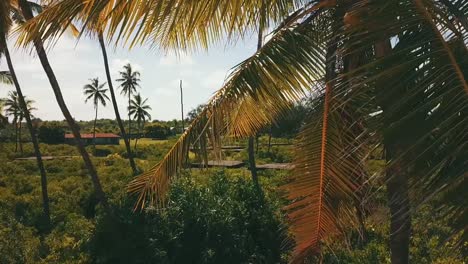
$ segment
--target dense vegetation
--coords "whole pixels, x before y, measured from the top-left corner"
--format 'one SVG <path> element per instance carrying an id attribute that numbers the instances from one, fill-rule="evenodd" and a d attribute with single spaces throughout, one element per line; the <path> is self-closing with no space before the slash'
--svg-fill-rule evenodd
<path id="1" fill-rule="evenodd" d="M 0 260 L 7 263 L 153 263 L 275 263 L 279 262 L 304 263 L 464 263 L 466 259 L 466 183 L 468 81 L 467 74 L 468 4 L 466 0 L 403 0 L 395 1 L 273 0 L 269 1 L 103 0 L 78 1 L 62 0 L 1 0 L 0 5 L 0 52 L 9 69 L 0 73 L 0 82 L 15 85 L 8 97 L 0 100 L 1 155 Z M 112 80 L 106 49 L 107 41 L 133 45 L 144 44 L 164 50 L 190 51 L 208 47 L 224 38 L 229 41 L 257 32 L 257 51 L 234 68 L 221 87 L 208 102 L 190 112 L 188 126 L 182 121 L 169 125 L 159 121 L 149 125 L 151 107 L 140 93 L 140 73 L 127 63 L 119 73 L 119 79 Z M 94 79 L 82 88 L 95 111 L 93 125 L 76 121 L 69 110 L 46 50 L 66 31 L 98 41 L 107 83 Z M 16 36 L 18 45 L 33 46 L 64 118 L 65 122 L 42 123 L 33 116 L 34 101 L 23 94 L 9 50 L 8 38 Z M 220 158 L 246 161 L 248 168 L 222 171 L 211 170 L 187 170 L 194 161 L 200 162 Z M 96 132 L 102 129 L 121 134 L 122 146 L 97 147 Z M 98 127 L 99 107 L 112 103 L 116 123 Z M 289 172 L 257 171 L 256 163 L 291 162 Z M 116 98 L 116 90 L 128 100 L 127 124 L 123 123 Z M 272 136 L 295 138 L 293 148 L 285 144 L 271 145 Z M 75 139 L 74 147 L 61 145 L 62 134 L 69 131 Z M 92 145 L 85 141 L 80 136 L 86 130 L 93 134 Z M 228 142 L 239 146 L 223 147 Z M 81 33 L 74 25 L 81 24 Z"/>
<path id="2" fill-rule="evenodd" d="M 163 209 L 149 207 L 143 212 L 133 212 L 134 198 L 126 193 L 125 186 L 133 177 L 127 161 L 121 157 L 125 154 L 125 146 L 97 146 L 98 150 L 111 153 L 105 156 L 93 158 L 112 207 L 113 215 L 106 214 L 98 204 L 83 163 L 79 158 L 60 158 L 45 161 L 45 167 L 48 172 L 52 227 L 49 231 L 43 227 L 40 194 L 40 185 L 34 161 L 17 161 L 13 143 L 0 143 L 2 165 L 0 169 L 0 263 L 234 263 L 286 263 L 293 241 L 288 231 L 285 212 L 280 209 L 287 204 L 278 188 L 286 181 L 287 171 L 260 171 L 260 180 L 264 195 L 258 193 L 251 181 L 249 172 L 244 169 L 219 170 L 215 169 L 202 170 L 194 169 L 182 172 L 182 177 L 171 188 L 167 207 Z M 366 222 L 366 241 L 362 243 L 355 228 L 346 227 L 345 235 L 337 242 L 325 242 L 326 247 L 322 255 L 324 263 L 390 263 L 388 247 L 388 211 L 385 204 L 385 190 L 376 190 L 376 202 L 369 206 L 369 215 Z M 464 255 L 453 242 L 445 240 L 451 232 L 452 228 L 443 214 L 433 214 L 436 205 L 429 205 L 420 209 L 414 220 L 414 238 L 412 242 L 412 263 L 463 263 Z M 143 139 L 139 149 L 137 163 L 139 167 L 146 168 L 163 157 L 175 140 L 161 141 Z M 260 138 L 259 163 L 283 162 L 291 159 L 290 146 L 273 146 L 268 155 L 266 135 Z M 40 144 L 44 155 L 62 156 L 79 154 L 73 146 Z M 239 153 L 226 153 L 228 159 L 247 160 L 246 150 Z M 376 172 L 382 169 L 382 160 L 374 160 L 368 165 Z M 24 143 L 24 156 L 32 155 L 31 143 Z M 286 142 L 275 137 L 272 142 Z"/>

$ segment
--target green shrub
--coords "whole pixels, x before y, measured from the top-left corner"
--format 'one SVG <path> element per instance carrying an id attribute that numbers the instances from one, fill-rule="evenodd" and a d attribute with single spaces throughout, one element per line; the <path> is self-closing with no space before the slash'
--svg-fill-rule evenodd
<path id="1" fill-rule="evenodd" d="M 144 127 L 144 133 L 145 137 L 152 138 L 161 139 L 165 139 L 171 134 L 170 127 L 165 124 L 160 123 L 156 122 L 158 123 L 152 123 Z"/>
<path id="2" fill-rule="evenodd" d="M 48 251 L 46 256 L 42 261 L 42 263 L 77 263 L 75 264 L 84 263 L 90 263 L 90 257 L 86 248 L 94 230 L 94 226 L 92 222 L 80 215 L 70 213 L 64 221 L 58 224 L 51 233 L 46 236 L 45 241 Z"/>
<path id="3" fill-rule="evenodd" d="M 127 200 L 126 205 L 115 208 L 116 217 L 104 216 L 99 218 L 92 244 L 92 255 L 96 263 L 275 263 L 282 262 L 282 258 L 287 251 L 283 250 L 282 243 L 286 238 L 279 216 L 275 213 L 278 208 L 270 208 L 267 198 L 263 199 L 250 181 L 240 177 L 229 177 L 223 171 L 205 176 L 210 178 L 204 182 L 189 178 L 183 178 L 175 183 L 171 189 L 169 196 L 169 205 L 164 209 L 147 208 L 146 213 L 133 214 L 131 210 L 133 201 Z"/>
<path id="4" fill-rule="evenodd" d="M 38 137 L 39 141 L 44 143 L 51 144 L 59 144 L 64 142 L 64 140 L 65 130 L 61 124 L 53 122 L 45 122 L 40 125 L 40 126 L 38 130 Z"/>
<path id="5" fill-rule="evenodd" d="M 112 154 L 111 150 L 104 148 L 97 148 L 92 152 L 94 152 L 94 156 L 99 157 L 105 157 L 111 154 Z"/>
<path id="6" fill-rule="evenodd" d="M 16 221 L 14 217 L 8 212 L 2 209 L 0 212 L 0 263 L 17 264 L 30 264 L 37 263 L 39 256 L 40 242 L 38 237 L 36 236 L 33 228 L 27 227 Z"/>

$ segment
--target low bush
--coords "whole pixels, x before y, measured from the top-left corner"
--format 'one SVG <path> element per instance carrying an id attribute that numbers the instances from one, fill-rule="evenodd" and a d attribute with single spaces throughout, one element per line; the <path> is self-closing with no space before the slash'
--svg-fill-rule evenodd
<path id="1" fill-rule="evenodd" d="M 168 205 L 165 209 L 147 208 L 146 213 L 132 214 L 131 207 L 134 201 L 127 201 L 126 206 L 120 206 L 115 209 L 116 217 L 104 216 L 99 218 L 92 244 L 92 255 L 96 263 L 276 263 L 283 262 L 288 251 L 282 247 L 282 243 L 287 238 L 281 221 L 281 217 L 276 213 L 278 208 L 272 208 L 268 200 L 259 194 L 251 182 L 241 177 L 228 176 L 223 171 L 206 176 L 210 178 L 201 181 L 191 178 L 183 178 L 175 183 L 171 189 L 168 199 Z"/>
<path id="2" fill-rule="evenodd" d="M 166 138 L 171 135 L 171 132 L 170 127 L 165 124 L 159 123 L 153 123 L 146 125 L 144 128 L 144 136 L 148 138 L 164 139 L 168 139 Z"/>
<path id="3" fill-rule="evenodd" d="M 38 138 L 40 142 L 48 144 L 59 144 L 64 142 L 65 129 L 63 125 L 57 122 L 44 122 L 39 126 L 38 133 Z"/>

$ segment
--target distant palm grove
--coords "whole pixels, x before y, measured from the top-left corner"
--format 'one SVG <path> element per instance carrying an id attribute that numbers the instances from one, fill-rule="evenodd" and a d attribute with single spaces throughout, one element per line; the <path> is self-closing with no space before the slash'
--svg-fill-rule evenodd
<path id="1" fill-rule="evenodd" d="M 397 264 L 420 263 L 459 264 L 468 262 L 467 232 L 468 104 L 468 0 L 215 0 L 196 1 L 180 0 L 1 0 L 0 6 L 0 83 L 10 89 L 0 101 L 0 263 L 386 263 Z M 155 51 L 183 53 L 210 52 L 217 44 L 240 45 L 253 36 L 257 42 L 257 51 L 235 66 L 213 96 L 185 115 L 182 82 L 180 88 L 181 119 L 166 121 L 152 119 L 152 106 L 159 104 L 144 97 L 156 87 L 142 87 L 140 73 L 129 63 L 117 72 L 110 72 L 107 46 L 148 47 L 147 56 L 156 56 Z M 84 101 L 93 112 L 88 121 L 75 120 L 61 91 L 66 83 L 58 80 L 47 53 L 69 31 L 79 40 L 90 38 L 101 51 L 103 80 L 93 76 L 79 88 Z M 40 91 L 54 98 L 63 115 L 62 121 L 44 121 L 38 114 L 35 99 L 23 93 L 22 81 L 15 71 L 16 62 L 9 50 L 23 49 L 39 59 L 51 89 Z M 102 108 L 113 107 L 112 119 L 102 119 Z M 125 105 L 118 105 L 118 95 L 126 101 Z"/>

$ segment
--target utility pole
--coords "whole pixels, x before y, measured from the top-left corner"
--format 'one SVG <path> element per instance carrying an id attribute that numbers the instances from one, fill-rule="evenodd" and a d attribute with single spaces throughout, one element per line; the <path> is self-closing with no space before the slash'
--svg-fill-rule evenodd
<path id="1" fill-rule="evenodd" d="M 182 133 L 186 132 L 185 131 L 184 116 L 183 99 L 183 93 L 182 84 L 182 80 L 180 80 L 180 87 L 181 103 L 181 109 L 182 125 Z"/>

